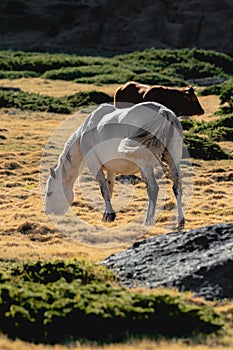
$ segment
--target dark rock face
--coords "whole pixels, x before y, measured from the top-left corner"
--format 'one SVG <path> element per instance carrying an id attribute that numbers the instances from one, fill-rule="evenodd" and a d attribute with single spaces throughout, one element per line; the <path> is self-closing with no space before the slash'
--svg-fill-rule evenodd
<path id="1" fill-rule="evenodd" d="M 124 2 L 103 0 L 72 0 L 68 1 L 60 0 L 39 0 L 5 0 L 0 3 L 0 48 L 23 49 L 21 50 L 57 51 L 94 54 L 110 54 L 118 52 L 127 52 L 135 50 L 140 50 L 151 47 L 160 48 L 173 48 L 196 47 L 226 52 L 232 55 L 233 51 L 233 43 L 232 39 L 233 25 L 232 17 L 233 7 L 233 0 L 188 0 L 124 0 Z"/>
<path id="2" fill-rule="evenodd" d="M 218 224 L 188 231 L 171 233 L 150 238 L 135 243 L 127 250 L 104 259 L 103 264 L 117 272 L 120 277 L 123 284 L 128 287 L 144 287 L 151 288 L 161 286 L 172 287 L 176 287 L 181 291 L 191 290 L 198 296 L 202 296 L 210 300 L 228 298 L 233 298 L 233 224 Z"/>

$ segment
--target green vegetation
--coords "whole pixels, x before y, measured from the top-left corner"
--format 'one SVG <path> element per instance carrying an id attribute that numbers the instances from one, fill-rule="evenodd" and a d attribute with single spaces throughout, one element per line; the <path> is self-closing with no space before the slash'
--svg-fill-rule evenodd
<path id="1" fill-rule="evenodd" d="M 226 104 L 226 106 L 222 107 L 222 111 L 226 113 L 230 113 L 233 112 L 233 79 L 231 79 L 227 84 L 223 85 L 223 86 L 220 93 L 220 100 L 222 105 Z"/>
<path id="2" fill-rule="evenodd" d="M 183 130 L 188 131 L 193 134 L 202 135 L 208 136 L 209 140 L 213 142 L 214 141 L 233 141 L 233 115 L 229 114 L 231 115 L 227 115 L 223 116 L 216 120 L 209 122 L 198 122 L 193 119 L 183 120 L 181 122 L 183 129 Z"/>
<path id="3" fill-rule="evenodd" d="M 220 102 L 222 106 L 220 112 L 225 113 L 232 113 L 233 111 L 233 79 L 231 78 L 224 82 L 224 83 L 211 86 L 207 87 L 201 91 L 200 91 L 199 95 L 204 96 L 210 95 L 212 94 L 219 95 L 220 99 Z"/>
<path id="4" fill-rule="evenodd" d="M 85 106 L 92 104 L 99 104 L 105 102 L 111 102 L 111 98 L 106 94 L 102 92 L 93 91 L 87 92 L 80 92 L 73 95 L 57 98 L 49 96 L 44 96 L 39 94 L 24 92 L 0 91 L 0 107 L 10 107 L 19 108 L 23 110 L 41 111 L 45 111 L 49 112 L 69 114 L 75 111 L 80 107 Z"/>
<path id="5" fill-rule="evenodd" d="M 52 262 L 19 263 L 2 261 L 0 267 L 0 329 L 11 337 L 18 337 L 30 341 L 51 343 L 72 337 L 83 339 L 90 339 L 99 341 L 120 340 L 133 335 L 146 335 L 155 337 L 161 334 L 171 336 L 181 336 L 193 333 L 205 333 L 214 332 L 222 328 L 223 324 L 220 316 L 210 307 L 205 304 L 195 303 L 189 300 L 182 294 L 174 294 L 164 291 L 155 291 L 148 294 L 141 292 L 131 291 L 118 285 L 115 276 L 104 267 L 78 260 L 66 261 L 61 260 Z"/>
<path id="6" fill-rule="evenodd" d="M 78 82 L 100 84 L 119 83 L 123 83 L 129 80 L 138 80 L 143 83 L 182 86 L 187 84 L 189 79 L 196 79 L 206 77 L 222 77 L 229 78 L 233 73 L 233 58 L 225 54 L 216 52 L 197 49 L 165 50 L 148 49 L 144 51 L 115 56 L 110 58 L 98 57 L 78 56 L 65 54 L 31 53 L 8 51 L 0 51 L 0 77 L 6 77 L 13 78 L 23 76 L 40 76 L 46 79 L 52 79 L 73 80 Z"/>
<path id="7" fill-rule="evenodd" d="M 233 119 L 232 115 L 227 115 L 213 122 L 196 122 L 194 119 L 182 120 L 182 126 L 185 131 L 184 136 L 184 142 L 188 150 L 191 157 L 208 160 L 215 159 L 228 159 L 232 157 L 218 146 L 214 141 L 233 141 Z M 42 111 L 69 114 L 77 110 L 78 108 L 92 104 L 99 104 L 105 102 L 111 102 L 112 100 L 110 96 L 102 92 L 93 91 L 89 92 L 82 92 L 67 96 L 58 98 L 33 93 L 5 91 L 0 91 L 0 107 L 10 107 L 19 108 L 23 110 Z"/>
<path id="8" fill-rule="evenodd" d="M 219 94 L 222 107 L 221 113 L 231 113 L 233 109 L 233 86 L 232 82 L 233 66 L 233 58 L 225 54 L 216 52 L 197 49 L 165 50 L 148 49 L 144 51 L 115 56 L 110 58 L 79 56 L 64 54 L 31 53 L 8 51 L 0 51 L 0 78 L 34 77 L 39 76 L 45 79 L 59 79 L 84 83 L 100 84 L 123 83 L 129 80 L 137 80 L 143 83 L 182 86 L 188 84 L 188 80 L 206 77 L 222 77 L 227 79 L 224 83 L 208 87 L 202 90 L 199 94 Z M 97 104 L 105 102 L 112 102 L 112 97 L 98 91 L 82 92 L 69 96 L 57 98 L 24 92 L 0 91 L 0 107 L 12 107 L 37 111 L 44 111 L 69 114 L 81 107 L 91 104 Z M 228 154 L 221 149 L 214 141 L 232 141 L 232 117 L 226 117 L 225 121 L 230 120 L 229 124 L 225 125 L 222 118 L 220 123 L 196 123 L 190 120 L 181 122 L 186 131 L 184 139 L 191 156 L 196 158 L 213 159 L 229 158 Z"/>
<path id="9" fill-rule="evenodd" d="M 190 157 L 197 159 L 211 160 L 228 159 L 232 159 L 232 156 L 223 150 L 219 145 L 215 143 L 210 141 L 209 139 L 205 137 L 199 136 L 197 134 L 191 133 L 185 133 L 184 136 L 184 142 L 186 147 L 187 147 Z"/>
<path id="10" fill-rule="evenodd" d="M 0 70 L 0 79 L 17 79 L 21 78 L 38 77 L 39 75 L 39 74 L 33 71 L 26 71 L 28 70 L 22 71 L 14 71 L 12 70 L 8 71 Z"/>
<path id="11" fill-rule="evenodd" d="M 233 141 L 233 115 L 226 115 L 216 120 L 209 122 L 198 122 L 193 119 L 183 120 L 181 121 L 182 127 L 184 131 L 184 142 L 189 152 L 189 155 L 193 158 L 208 160 L 219 159 L 232 159 L 232 156 L 226 152 L 217 144 L 214 142 L 225 141 Z"/>

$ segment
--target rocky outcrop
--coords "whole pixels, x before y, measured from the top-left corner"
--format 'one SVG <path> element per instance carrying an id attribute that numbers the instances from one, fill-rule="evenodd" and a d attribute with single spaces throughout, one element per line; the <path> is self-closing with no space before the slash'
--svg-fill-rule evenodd
<path id="1" fill-rule="evenodd" d="M 228 298 L 233 298 L 233 224 L 220 224 L 191 230 L 186 232 L 176 232 L 158 236 L 136 242 L 127 250 L 104 259 L 103 264 L 115 271 L 119 276 L 124 286 L 131 287 L 143 287 L 152 288 L 160 286 L 175 287 L 182 291 L 193 291 L 195 295 L 204 297 L 210 300 Z"/>
<path id="2" fill-rule="evenodd" d="M 68 1 L 60 0 L 39 0 L 6 0 L 0 3 L 0 48 L 47 51 L 57 51 L 93 54 L 112 54 L 118 52 L 128 52 L 134 50 L 140 50 L 151 47 L 160 48 L 173 48 L 196 47 L 221 51 L 231 54 L 233 53 L 233 43 L 232 39 L 233 25 L 232 18 L 233 4 L 232 0 L 188 0 L 125 0 L 121 2 L 104 0 L 72 0 Z"/>

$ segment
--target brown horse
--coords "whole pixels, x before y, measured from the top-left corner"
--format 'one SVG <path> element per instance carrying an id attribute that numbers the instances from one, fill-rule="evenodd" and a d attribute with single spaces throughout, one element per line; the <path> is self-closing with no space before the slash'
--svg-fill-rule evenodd
<path id="1" fill-rule="evenodd" d="M 150 101 L 156 102 L 161 104 L 172 110 L 177 116 L 185 116 L 200 115 L 204 114 L 204 111 L 200 104 L 196 95 L 193 87 L 188 87 L 180 89 L 155 85 L 151 86 L 138 83 L 139 82 L 130 81 L 123 85 L 118 88 L 115 93 L 114 98 L 114 105 L 118 108 L 122 108 L 129 107 L 135 104 L 143 102 Z"/>

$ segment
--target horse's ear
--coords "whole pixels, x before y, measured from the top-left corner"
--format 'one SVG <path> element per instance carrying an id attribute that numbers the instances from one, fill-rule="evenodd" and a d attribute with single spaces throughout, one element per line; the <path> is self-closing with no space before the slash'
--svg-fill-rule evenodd
<path id="1" fill-rule="evenodd" d="M 183 89 L 184 94 L 189 95 L 191 87 L 187 87 Z"/>
<path id="2" fill-rule="evenodd" d="M 57 178 L 56 177 L 56 174 L 53 168 L 50 168 L 50 174 L 53 179 Z"/>

